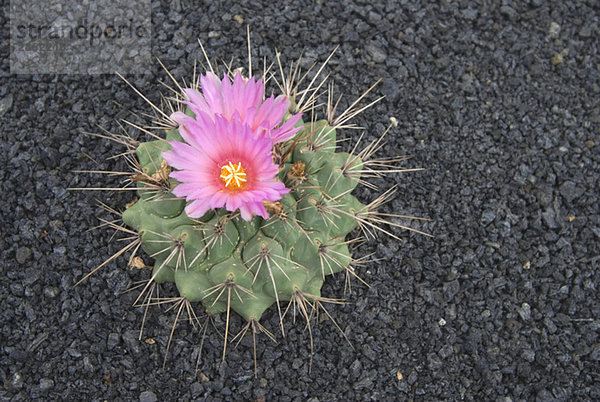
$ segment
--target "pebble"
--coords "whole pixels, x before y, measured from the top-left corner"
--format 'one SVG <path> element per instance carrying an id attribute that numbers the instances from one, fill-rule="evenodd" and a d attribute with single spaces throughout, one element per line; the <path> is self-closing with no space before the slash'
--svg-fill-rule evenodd
<path id="1" fill-rule="evenodd" d="M 542 218 L 544 222 L 550 229 L 554 229 L 558 228 L 558 225 L 556 221 L 556 214 L 552 208 L 548 209 L 542 213 Z"/>
<path id="2" fill-rule="evenodd" d="M 123 333 L 122 337 L 125 344 L 130 353 L 136 355 L 140 353 L 139 331 L 129 330 Z"/>
<path id="3" fill-rule="evenodd" d="M 107 349 L 110 350 L 114 349 L 119 343 L 120 339 L 120 337 L 118 333 L 111 333 L 108 335 L 107 344 Z"/>
<path id="4" fill-rule="evenodd" d="M 195 399 L 200 397 L 204 391 L 204 389 L 203 385 L 198 382 L 195 382 L 191 384 L 190 388 L 191 396 Z"/>
<path id="5" fill-rule="evenodd" d="M 46 286 L 48 287 L 44 287 L 44 296 L 45 296 L 52 299 L 56 297 L 59 293 L 60 292 L 58 288 L 54 286 Z"/>
<path id="6" fill-rule="evenodd" d="M 517 12 L 511 7 L 507 5 L 500 7 L 500 13 L 506 17 L 512 20 L 517 16 Z"/>
<path id="7" fill-rule="evenodd" d="M 157 396 L 154 392 L 150 391 L 145 391 L 141 393 L 139 397 L 139 402 L 156 402 L 158 401 L 158 397 Z"/>
<path id="8" fill-rule="evenodd" d="M 561 28 L 561 27 L 558 23 L 554 22 L 551 22 L 548 30 L 549 34 L 552 38 L 557 38 L 559 35 Z"/>
<path id="9" fill-rule="evenodd" d="M 454 352 L 454 351 L 451 345 L 444 345 L 437 354 L 443 359 L 445 359 L 451 356 Z"/>
<path id="10" fill-rule="evenodd" d="M 401 93 L 401 89 L 399 83 L 397 79 L 390 77 L 388 77 L 382 80 L 381 86 L 381 90 L 383 94 L 389 102 L 394 102 L 399 99 Z"/>
<path id="11" fill-rule="evenodd" d="M 529 362 L 533 362 L 535 359 L 536 354 L 532 349 L 526 348 L 528 349 L 524 349 L 521 354 L 524 359 Z"/>
<path id="12" fill-rule="evenodd" d="M 12 377 L 11 382 L 10 384 L 12 388 L 16 389 L 20 389 L 23 387 L 24 383 L 22 375 L 18 372 L 15 372 Z"/>
<path id="13" fill-rule="evenodd" d="M 563 55 L 560 53 L 556 53 L 551 59 L 551 64 L 553 65 L 557 65 L 562 63 L 563 61 Z"/>
<path id="14" fill-rule="evenodd" d="M 494 221 L 496 216 L 494 212 L 490 210 L 487 210 L 482 213 L 480 221 L 482 225 L 486 226 L 487 225 Z"/>
<path id="15" fill-rule="evenodd" d="M 40 391 L 45 392 L 46 392 L 53 388 L 54 386 L 54 381 L 51 379 L 46 378 L 42 378 L 39 382 L 39 387 Z"/>
<path id="16" fill-rule="evenodd" d="M 561 195 L 570 203 L 571 203 L 578 198 L 584 193 L 584 189 L 575 184 L 574 182 L 568 180 L 559 186 L 559 190 Z"/>
<path id="17" fill-rule="evenodd" d="M 374 43 L 369 43 L 371 44 L 366 45 L 365 49 L 375 63 L 384 63 L 387 58 L 387 54 L 385 50 L 380 46 L 379 45 Z"/>
<path id="18" fill-rule="evenodd" d="M 527 303 L 523 303 L 519 309 L 517 310 L 521 318 L 525 321 L 526 321 L 530 320 L 531 316 L 531 308 L 529 304 Z"/>
<path id="19" fill-rule="evenodd" d="M 17 261 L 19 264 L 23 264 L 27 262 L 31 257 L 32 253 L 29 247 L 21 247 L 17 249 L 16 256 Z"/>
<path id="20" fill-rule="evenodd" d="M 0 116 L 1 116 L 7 113 L 11 108 L 13 104 L 13 97 L 12 93 L 11 93 L 6 96 L 0 100 Z"/>

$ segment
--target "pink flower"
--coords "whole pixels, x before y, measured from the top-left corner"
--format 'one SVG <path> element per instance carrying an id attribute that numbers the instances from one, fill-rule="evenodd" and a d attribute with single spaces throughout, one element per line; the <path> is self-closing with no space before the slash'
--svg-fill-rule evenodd
<path id="1" fill-rule="evenodd" d="M 163 157 L 168 164 L 178 170 L 171 173 L 171 177 L 181 182 L 173 190 L 173 194 L 190 201 L 185 210 L 188 217 L 197 218 L 203 216 L 208 210 L 224 207 L 229 211 L 240 210 L 241 217 L 247 221 L 257 214 L 268 220 L 268 215 L 261 201 L 277 201 L 290 191 L 283 183 L 275 180 L 279 167 L 273 163 L 272 157 L 273 139 L 258 137 L 251 127 L 236 119 L 229 120 L 221 115 L 211 115 L 198 110 L 194 119 L 180 112 L 174 113 L 171 117 L 179 123 L 179 132 L 186 142 L 170 141 L 172 149 L 163 153 Z"/>
<path id="2" fill-rule="evenodd" d="M 295 114 L 282 124 L 283 119 L 289 108 L 290 102 L 286 96 L 280 95 L 276 97 L 272 95 L 264 101 L 265 87 L 261 78 L 256 82 L 254 78 L 244 79 L 238 71 L 235 76 L 232 83 L 225 74 L 221 81 L 214 73 L 208 72 L 201 77 L 200 84 L 203 94 L 194 89 L 183 89 L 189 100 L 185 102 L 194 114 L 205 113 L 214 119 L 218 114 L 229 120 L 238 120 L 247 124 L 259 135 L 272 139 L 274 143 L 283 142 L 293 137 L 301 128 L 294 126 L 302 114 Z"/>

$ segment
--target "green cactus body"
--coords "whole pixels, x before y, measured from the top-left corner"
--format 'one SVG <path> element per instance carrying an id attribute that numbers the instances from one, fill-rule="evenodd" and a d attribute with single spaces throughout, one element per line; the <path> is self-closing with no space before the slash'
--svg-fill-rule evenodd
<path id="1" fill-rule="evenodd" d="M 251 221 L 245 221 L 235 214 L 222 210 L 208 213 L 200 219 L 190 219 L 184 211 L 185 200 L 176 198 L 170 191 L 176 183 L 170 179 L 161 155 L 163 151 L 170 149 L 168 142 L 156 140 L 140 144 L 135 152 L 144 173 L 156 182 L 138 182 L 139 200 L 123 213 L 123 221 L 141 234 L 141 247 L 154 259 L 153 280 L 158 283 L 173 282 L 182 297 L 191 302 L 201 302 L 208 313 L 214 314 L 224 311 L 229 307 L 249 321 L 258 321 L 265 310 L 278 301 L 289 301 L 299 292 L 310 299 L 319 299 L 321 287 L 326 276 L 348 269 L 352 260 L 345 238 L 357 225 L 356 215 L 367 207 L 350 194 L 357 184 L 362 161 L 358 157 L 345 153 L 336 153 L 336 130 L 325 121 L 303 123 L 304 127 L 290 143 L 296 144 L 286 161 L 282 161 L 278 178 L 292 191 L 267 209 L 271 218 L 254 217 Z M 168 130 L 167 140 L 182 140 L 177 130 Z"/>

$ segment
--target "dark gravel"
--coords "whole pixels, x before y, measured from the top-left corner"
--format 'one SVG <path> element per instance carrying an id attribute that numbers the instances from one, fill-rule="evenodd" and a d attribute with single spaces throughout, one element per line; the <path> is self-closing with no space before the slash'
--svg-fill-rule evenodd
<path id="1" fill-rule="evenodd" d="M 119 169 L 124 163 L 105 159 L 123 150 L 116 144 L 84 135 L 80 131 L 118 130 L 117 120 L 149 109 L 117 76 L 9 75 L 8 16 L 2 13 L 0 112 L 1 135 L 0 150 L 0 251 L 0 398 L 59 400 L 312 400 L 584 400 L 600 399 L 600 304 L 598 300 L 600 248 L 600 93 L 599 54 L 600 7 L 596 1 L 403 1 L 342 3 L 316 0 L 283 5 L 270 1 L 257 6 L 227 2 L 152 2 L 153 52 L 179 77 L 192 77 L 193 61 L 202 58 L 196 39 L 200 37 L 211 56 L 246 66 L 245 29 L 250 24 L 256 62 L 279 51 L 287 65 L 304 51 L 306 65 L 324 60 L 335 46 L 340 46 L 328 69 L 345 99 L 358 95 L 379 78 L 383 80 L 371 99 L 382 94 L 388 97 L 357 120 L 374 139 L 395 116 L 399 123 L 389 137 L 384 155 L 413 154 L 406 167 L 426 167 L 424 172 L 394 175 L 378 182 L 384 189 L 397 183 L 400 191 L 390 208 L 398 212 L 431 217 L 431 223 L 413 225 L 436 235 L 434 239 L 397 230 L 402 242 L 385 237 L 362 248 L 380 261 L 369 263 L 361 272 L 371 288 L 355 283 L 346 305 L 328 307 L 354 347 L 325 319 L 313 328 L 315 354 L 309 374 L 309 339 L 301 324 L 288 324 L 288 334 L 275 345 L 264 336 L 258 337 L 258 380 L 253 377 L 251 337 L 230 348 L 226 362 L 220 360 L 222 338 L 209 326 L 198 373 L 194 371 L 202 333 L 185 322 L 177 328 L 165 370 L 161 365 L 174 314 L 151 310 L 143 338 L 156 340 L 154 345 L 137 339 L 143 311 L 132 307 L 135 292 L 123 293 L 145 274 L 127 270 L 124 257 L 110 263 L 81 286 L 73 287 L 78 280 L 119 248 L 109 229 L 86 231 L 110 216 L 97 206 L 96 199 L 122 210 L 132 194 L 73 192 L 65 188 L 118 184 L 118 179 L 73 173 L 77 169 Z M 128 76 L 131 81 L 157 102 L 165 76 L 157 63 L 150 75 Z M 329 278 L 323 293 L 342 298 L 344 279 Z M 271 312 L 264 325 L 277 332 L 277 313 Z M 365 201 L 375 196 L 364 190 L 357 193 Z M 243 324 L 234 317 L 235 330 Z"/>

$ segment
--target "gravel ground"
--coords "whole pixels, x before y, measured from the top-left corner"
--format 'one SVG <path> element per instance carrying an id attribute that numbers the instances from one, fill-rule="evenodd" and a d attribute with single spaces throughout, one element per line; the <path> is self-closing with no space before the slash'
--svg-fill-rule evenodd
<path id="1" fill-rule="evenodd" d="M 434 239 L 397 230 L 402 242 L 385 237 L 365 244 L 362 250 L 377 259 L 361 271 L 370 288 L 355 282 L 345 305 L 328 307 L 354 348 L 322 314 L 313 331 L 315 349 L 309 374 L 310 339 L 302 325 L 289 323 L 287 336 L 275 344 L 264 336 L 258 338 L 258 379 L 253 378 L 252 339 L 246 338 L 221 361 L 222 337 L 209 325 L 198 372 L 195 368 L 202 332 L 183 322 L 177 329 L 165 369 L 161 368 L 174 314 L 157 308 L 149 313 L 142 342 L 137 339 L 144 312 L 132 306 L 136 292 L 124 292 L 147 273 L 127 270 L 124 257 L 112 262 L 78 288 L 73 284 L 120 247 L 108 229 L 87 231 L 108 214 L 97 206 L 97 199 L 122 210 L 132 194 L 70 191 L 66 188 L 118 184 L 118 179 L 73 173 L 78 169 L 119 169 L 123 163 L 106 158 L 123 150 L 117 144 L 84 135 L 80 131 L 119 130 L 116 121 L 149 109 L 116 75 L 9 75 L 7 4 L 2 15 L 0 110 L 1 131 L 0 260 L 0 398 L 10 400 L 283 400 L 581 400 L 600 399 L 600 304 L 598 300 L 600 248 L 600 140 L 599 7 L 597 1 L 424 1 L 355 2 L 347 5 L 317 0 L 281 5 L 266 1 L 259 5 L 210 2 L 192 7 L 185 1 L 152 1 L 153 51 L 177 77 L 192 77 L 194 61 L 202 58 L 196 39 L 201 38 L 211 57 L 246 65 L 245 30 L 250 23 L 255 59 L 272 58 L 278 48 L 286 65 L 304 52 L 304 65 L 322 61 L 339 45 L 327 71 L 348 100 L 382 78 L 371 99 L 382 94 L 387 98 L 357 119 L 371 139 L 383 131 L 393 116 L 400 123 L 391 133 L 384 155 L 412 154 L 405 167 L 424 167 L 425 171 L 391 176 L 378 182 L 382 190 L 397 183 L 400 192 L 388 210 L 430 217 L 432 222 L 413 225 L 435 235 Z M 150 74 L 127 77 L 155 102 L 166 76 L 155 62 Z M 327 280 L 323 294 L 343 298 L 344 279 L 340 276 Z M 277 331 L 277 312 L 269 312 L 265 325 Z M 376 196 L 364 190 L 356 192 L 364 202 Z M 234 317 L 233 328 L 243 324 Z"/>

